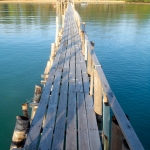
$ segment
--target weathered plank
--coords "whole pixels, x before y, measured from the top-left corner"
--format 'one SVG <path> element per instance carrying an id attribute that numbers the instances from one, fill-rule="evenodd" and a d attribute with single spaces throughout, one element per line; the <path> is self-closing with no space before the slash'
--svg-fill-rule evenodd
<path id="1" fill-rule="evenodd" d="M 63 150 L 65 139 L 65 132 L 66 116 L 67 100 L 67 92 L 61 92 L 60 95 L 59 103 L 58 108 L 57 117 L 55 127 L 54 137 L 53 139 L 52 150 Z"/>
<path id="2" fill-rule="evenodd" d="M 95 114 L 93 110 L 93 101 L 92 96 L 88 95 L 90 94 L 85 93 L 86 110 L 87 116 L 88 127 L 89 137 L 89 141 L 91 150 L 100 150 L 102 149 L 101 146 L 100 140 L 99 133 L 97 125 L 96 118 Z"/>
<path id="3" fill-rule="evenodd" d="M 75 56 L 74 43 L 71 44 L 71 48 L 70 53 L 71 51 L 70 56 L 70 63 L 69 78 L 69 92 L 75 91 Z M 72 38 L 72 34 L 71 32 L 71 36 Z M 71 30 L 73 30 L 72 27 Z"/>
<path id="4" fill-rule="evenodd" d="M 68 105 L 68 110 L 67 115 L 68 113 L 67 122 L 66 138 L 66 150 L 77 150 L 77 136 L 76 132 L 77 134 L 76 121 L 76 92 L 69 92 Z"/>
<path id="5" fill-rule="evenodd" d="M 85 104 L 84 93 L 78 92 L 77 93 L 77 105 L 78 121 L 78 146 L 79 150 L 90 150 L 89 140 L 88 133 L 87 121 L 87 117 L 85 108 Z"/>
<path id="6" fill-rule="evenodd" d="M 44 150 L 51 147 L 52 137 L 55 123 L 55 119 L 57 110 L 58 100 L 59 92 L 59 88 L 60 84 L 61 76 L 62 69 L 57 69 L 56 74 L 55 80 L 54 82 L 52 94 L 50 98 L 48 110 L 47 111 L 45 124 L 42 135 L 39 147 L 40 150 Z"/>

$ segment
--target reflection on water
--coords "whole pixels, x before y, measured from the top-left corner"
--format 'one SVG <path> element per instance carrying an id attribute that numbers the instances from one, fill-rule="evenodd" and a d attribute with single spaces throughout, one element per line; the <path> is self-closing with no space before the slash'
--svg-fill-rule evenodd
<path id="1" fill-rule="evenodd" d="M 95 51 L 102 65 L 111 87 L 125 112 L 130 116 L 130 121 L 132 124 L 145 149 L 150 149 L 150 145 L 148 141 L 150 137 L 148 133 L 150 124 L 150 96 L 149 92 L 150 86 L 150 50 L 149 42 L 150 40 L 150 5 L 133 5 L 115 4 L 109 5 L 107 4 L 95 5 L 91 4 L 85 7 L 76 4 L 76 8 L 82 17 L 82 20 L 86 22 L 86 29 L 91 40 L 95 42 Z M 28 99 L 32 98 L 34 89 L 34 85 L 40 82 L 40 76 L 43 72 L 50 52 L 50 43 L 54 42 L 55 32 L 55 9 L 52 4 L 21 4 L 17 3 L 15 4 L 0 4 L 0 64 L 1 68 L 0 73 L 1 92 L 0 99 L 0 124 L 3 129 L 0 133 L 1 140 L 0 141 L 0 149 L 4 150 L 9 148 L 12 134 L 15 124 L 15 116 L 22 114 L 20 105 Z"/>
<path id="2" fill-rule="evenodd" d="M 29 24 L 38 24 L 42 23 L 46 24 L 50 22 L 50 16 L 54 16 L 55 14 L 55 9 L 52 4 L 1 4 L 0 7 L 0 13 L 1 23 L 10 24 Z"/>

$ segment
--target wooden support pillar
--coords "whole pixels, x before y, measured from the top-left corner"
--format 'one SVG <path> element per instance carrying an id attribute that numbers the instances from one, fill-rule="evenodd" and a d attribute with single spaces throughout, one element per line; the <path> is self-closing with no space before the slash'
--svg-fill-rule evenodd
<path id="1" fill-rule="evenodd" d="M 59 19 L 58 26 L 59 24 L 58 28 L 58 32 L 60 30 L 61 20 L 61 15 L 62 17 L 61 12 L 61 2 L 62 1 L 58 2 L 58 15 Z"/>
<path id="2" fill-rule="evenodd" d="M 96 68 L 95 66 L 94 73 L 94 110 L 96 114 L 102 116 L 102 87 L 100 79 L 97 72 Z"/>
<path id="3" fill-rule="evenodd" d="M 66 10 L 65 6 L 65 2 L 63 0 L 63 14 L 65 14 L 65 8 Z"/>
<path id="4" fill-rule="evenodd" d="M 107 95 L 103 92 L 103 138 L 104 150 L 109 150 L 109 138 L 110 124 L 110 107 L 108 103 Z"/>
<path id="5" fill-rule="evenodd" d="M 57 41 L 58 35 L 59 25 L 58 24 L 59 20 L 58 22 L 58 16 L 56 16 L 56 29 L 55 42 L 58 47 L 58 41 L 57 43 L 58 39 Z"/>
<path id="6" fill-rule="evenodd" d="M 62 15 L 62 28 L 64 28 L 64 15 Z"/>
<path id="7" fill-rule="evenodd" d="M 30 126 L 30 122 L 28 117 L 22 116 L 17 116 L 16 119 L 16 124 L 13 135 L 12 140 L 11 147 L 10 145 L 10 150 L 13 150 L 13 148 L 22 148 L 24 145 L 26 137 L 26 135 L 29 130 Z"/>
<path id="8" fill-rule="evenodd" d="M 91 65 L 92 61 L 91 58 L 90 49 L 88 48 L 87 54 L 88 52 L 87 63 L 87 72 L 90 76 L 91 74 Z"/>
<path id="9" fill-rule="evenodd" d="M 34 96 L 33 101 L 35 103 L 39 103 L 42 91 L 42 87 L 40 85 L 36 85 L 35 88 Z"/>
<path id="10" fill-rule="evenodd" d="M 75 7 L 74 4 L 74 0 L 73 0 L 73 4 L 72 2 L 73 6 L 73 9 Z"/>
<path id="11" fill-rule="evenodd" d="M 56 46 L 58 46 L 58 42 L 56 41 L 58 41 L 57 37 L 58 39 L 59 27 L 59 17 L 60 19 L 59 14 L 59 4 L 57 0 L 56 5 L 56 31 L 55 40 Z"/>
<path id="12" fill-rule="evenodd" d="M 56 51 L 55 47 L 55 43 L 52 43 L 51 45 L 51 49 L 50 62 L 50 69 L 53 63 Z"/>
<path id="13" fill-rule="evenodd" d="M 88 52 L 87 43 L 87 39 L 85 39 L 85 45 L 84 43 L 85 48 L 84 53 L 85 51 L 85 59 L 87 62 Z"/>
<path id="14" fill-rule="evenodd" d="M 27 117 L 28 118 L 29 118 L 28 109 L 28 103 L 23 103 L 22 106 L 23 116 Z"/>
<path id="15" fill-rule="evenodd" d="M 81 32 L 80 27 L 81 27 L 80 23 L 79 14 L 77 20 L 78 30 L 79 28 L 79 34 Z"/>
<path id="16" fill-rule="evenodd" d="M 60 0 L 60 15 L 62 15 L 62 0 Z"/>
<path id="17" fill-rule="evenodd" d="M 46 75 L 49 73 L 51 65 L 50 60 L 48 60 L 47 63 L 44 73 Z"/>
<path id="18" fill-rule="evenodd" d="M 85 22 L 83 22 L 82 25 L 81 35 L 82 49 L 82 53 L 85 57 Z"/>
<path id="19" fill-rule="evenodd" d="M 87 72 L 90 76 L 91 75 L 92 67 L 92 62 L 91 51 L 94 49 L 89 49 L 92 47 L 87 46 Z"/>
<path id="20" fill-rule="evenodd" d="M 38 103 L 39 103 L 41 97 L 42 91 L 42 90 L 41 86 L 37 85 L 35 87 L 34 98 L 33 99 L 33 103 L 37 104 Z M 32 107 L 31 118 L 31 122 L 33 119 L 35 114 L 38 107 L 38 105 L 33 105 Z"/>
<path id="21" fill-rule="evenodd" d="M 90 95 L 93 95 L 94 83 L 94 70 L 93 68 L 91 72 L 90 83 Z"/>

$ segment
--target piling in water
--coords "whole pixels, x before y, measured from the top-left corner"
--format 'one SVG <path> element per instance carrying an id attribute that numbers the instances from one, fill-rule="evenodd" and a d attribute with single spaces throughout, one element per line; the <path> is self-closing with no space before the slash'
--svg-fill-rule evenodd
<path id="1" fill-rule="evenodd" d="M 40 85 L 36 85 L 35 88 L 34 96 L 33 101 L 34 103 L 38 103 L 40 99 L 42 91 L 42 87 Z"/>
<path id="2" fill-rule="evenodd" d="M 40 100 L 42 91 L 42 87 L 38 85 L 36 85 L 35 88 L 34 96 L 33 101 L 33 103 L 38 104 Z M 35 114 L 38 107 L 38 105 L 33 105 L 31 115 L 31 122 L 32 120 L 33 119 Z"/>
<path id="3" fill-rule="evenodd" d="M 28 103 L 26 103 L 22 104 L 23 117 L 24 116 L 26 117 L 29 118 L 28 109 Z"/>
<path id="4" fill-rule="evenodd" d="M 30 126 L 30 122 L 28 117 L 22 116 L 17 116 L 16 119 L 16 124 L 13 135 L 12 140 L 12 141 L 11 145 L 10 150 L 13 150 L 13 148 L 22 148 L 24 145 L 26 137 L 26 135 L 29 130 Z"/>

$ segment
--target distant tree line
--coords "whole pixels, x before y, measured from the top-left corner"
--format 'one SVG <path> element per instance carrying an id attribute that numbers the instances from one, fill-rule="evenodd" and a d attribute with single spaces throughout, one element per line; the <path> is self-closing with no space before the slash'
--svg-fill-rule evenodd
<path id="1" fill-rule="evenodd" d="M 139 3 L 137 2 L 142 3 L 150 3 L 150 0 L 124 0 L 127 2 L 134 2 Z"/>

